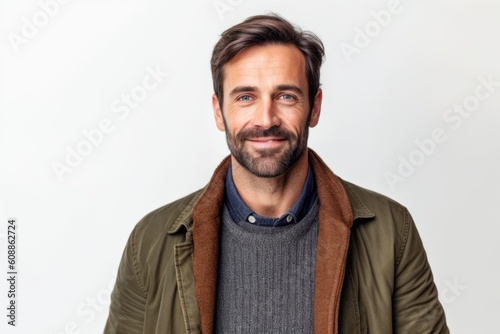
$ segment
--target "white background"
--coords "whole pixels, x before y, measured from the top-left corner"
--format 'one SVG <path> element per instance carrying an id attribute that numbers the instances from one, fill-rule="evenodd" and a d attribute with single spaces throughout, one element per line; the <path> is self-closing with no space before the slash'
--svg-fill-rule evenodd
<path id="1" fill-rule="evenodd" d="M 0 333 L 101 333 L 108 313 L 109 295 L 125 242 L 135 223 L 149 211 L 203 186 L 220 160 L 228 153 L 223 134 L 215 128 L 211 108 L 212 87 L 209 61 L 212 49 L 222 31 L 251 15 L 273 11 L 318 34 L 325 44 L 327 54 L 322 73 L 324 100 L 320 124 L 310 132 L 310 144 L 340 177 L 394 198 L 410 209 L 423 239 L 452 333 L 496 333 L 500 308 L 499 228 L 500 188 L 500 86 L 478 89 L 489 97 L 479 100 L 473 96 L 482 78 L 500 82 L 500 5 L 498 1 L 402 0 L 384 28 L 379 25 L 372 14 L 388 8 L 388 0 L 302 1 L 223 0 L 219 1 L 72 1 L 52 8 L 52 16 L 43 13 L 41 5 L 50 1 L 1 1 L 0 226 L 0 260 L 3 278 L 7 271 L 6 219 L 14 216 L 18 221 L 18 327 L 6 325 L 7 281 L 0 279 Z M 169 73 L 129 114 L 113 112 L 112 104 L 123 107 L 122 94 L 138 93 L 149 68 Z M 112 122 L 112 129 L 88 149 L 83 132 L 96 129 L 105 118 Z M 88 153 L 58 177 L 53 165 L 66 165 L 68 151 L 79 147 Z M 470 103 L 468 117 L 456 121 L 444 120 L 454 104 Z M 397 175 L 402 159 L 416 163 L 392 188 L 386 178 L 388 171 Z M 415 141 L 427 142 L 436 128 L 442 129 L 444 142 L 427 146 L 427 154 L 421 153 Z M 372 36 L 363 46 L 358 35 L 368 27 Z M 349 57 L 340 48 L 348 44 L 359 48 Z M 35 23 L 35 30 L 26 27 Z"/>

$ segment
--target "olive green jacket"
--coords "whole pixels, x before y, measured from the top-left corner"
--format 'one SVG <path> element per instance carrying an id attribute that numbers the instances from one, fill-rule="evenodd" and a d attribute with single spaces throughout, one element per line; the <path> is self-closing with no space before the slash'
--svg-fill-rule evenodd
<path id="1" fill-rule="evenodd" d="M 422 243 L 411 217 L 406 208 L 383 196 L 339 179 L 313 151 L 309 150 L 309 161 L 314 171 L 320 205 L 316 266 L 314 311 L 315 333 L 324 334 L 342 333 L 405 334 L 449 333 L 443 309 L 438 300 L 437 291 Z M 203 189 L 158 209 L 145 216 L 132 231 L 121 261 L 115 287 L 112 294 L 108 321 L 104 330 L 104 334 L 156 334 L 213 333 L 217 279 L 218 239 L 221 208 L 224 200 L 224 180 L 231 159 L 226 158 L 217 169 L 208 185 Z"/>

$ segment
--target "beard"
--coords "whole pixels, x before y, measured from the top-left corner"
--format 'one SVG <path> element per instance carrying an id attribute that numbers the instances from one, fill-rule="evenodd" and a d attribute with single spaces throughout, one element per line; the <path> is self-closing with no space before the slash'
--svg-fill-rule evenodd
<path id="1" fill-rule="evenodd" d="M 308 121 L 298 134 L 295 134 L 277 126 L 274 126 L 268 129 L 256 128 L 250 128 L 242 130 L 234 136 L 232 136 L 226 124 L 226 138 L 229 149 L 232 155 L 243 167 L 256 176 L 261 177 L 275 177 L 281 175 L 290 169 L 302 155 L 307 146 L 308 134 Z M 254 139 L 264 137 L 276 137 L 285 140 L 286 145 L 275 148 L 270 148 L 256 149 L 248 147 L 247 142 L 250 138 Z"/>

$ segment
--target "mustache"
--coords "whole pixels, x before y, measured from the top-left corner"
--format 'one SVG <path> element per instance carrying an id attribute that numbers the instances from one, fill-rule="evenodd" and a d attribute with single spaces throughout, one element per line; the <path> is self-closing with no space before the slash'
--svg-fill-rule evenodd
<path id="1" fill-rule="evenodd" d="M 277 126 L 274 126 L 268 129 L 256 128 L 250 128 L 242 130 L 235 136 L 239 141 L 243 141 L 249 138 L 275 137 L 282 138 L 288 140 L 295 138 L 295 136 L 293 133 L 289 132 L 284 129 Z"/>

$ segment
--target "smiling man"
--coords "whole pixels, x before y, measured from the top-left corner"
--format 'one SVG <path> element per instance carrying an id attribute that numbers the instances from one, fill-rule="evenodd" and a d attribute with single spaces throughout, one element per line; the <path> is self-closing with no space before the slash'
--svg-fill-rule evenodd
<path id="1" fill-rule="evenodd" d="M 230 155 L 219 165 L 207 187 L 152 212 L 139 222 L 130 237 L 121 261 L 105 333 L 321 333 L 449 333 L 422 243 L 409 213 L 403 206 L 383 196 L 338 178 L 307 145 L 309 128 L 318 124 L 321 110 L 320 68 L 324 55 L 323 44 L 314 34 L 302 31 L 277 15 L 252 17 L 225 31 L 214 49 L 211 62 L 214 87 L 212 102 L 217 128 L 225 132 Z"/>

